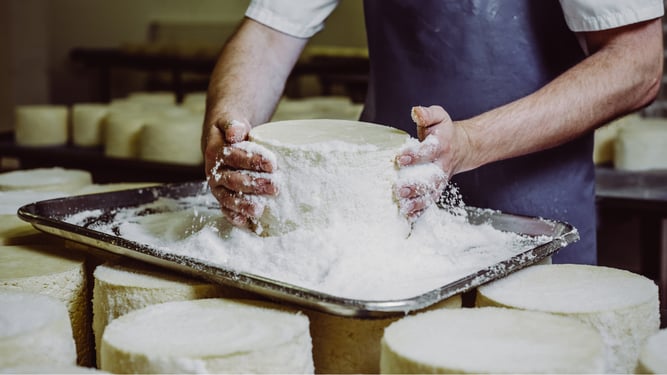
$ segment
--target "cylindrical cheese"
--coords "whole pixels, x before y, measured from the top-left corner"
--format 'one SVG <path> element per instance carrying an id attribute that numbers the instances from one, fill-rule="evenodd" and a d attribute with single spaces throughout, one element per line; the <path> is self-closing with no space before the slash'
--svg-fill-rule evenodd
<path id="1" fill-rule="evenodd" d="M 649 338 L 644 345 L 640 354 L 637 368 L 635 373 L 640 374 L 648 373 L 653 374 L 667 374 L 667 329 L 663 329 Z"/>
<path id="2" fill-rule="evenodd" d="M 117 158 L 138 158 L 140 151 L 140 140 L 141 130 L 148 120 L 157 116 L 143 111 L 120 111 L 112 110 L 105 119 L 104 132 L 104 151 L 106 156 Z"/>
<path id="3" fill-rule="evenodd" d="M 103 145 L 103 131 L 104 119 L 107 115 L 109 111 L 109 105 L 105 104 L 91 103 L 77 103 L 72 106 L 72 140 L 74 145 L 84 147 L 94 147 Z"/>
<path id="4" fill-rule="evenodd" d="M 624 124 L 618 131 L 614 152 L 614 165 L 616 169 L 638 171 L 667 169 L 667 119 L 661 118 L 643 118 Z"/>
<path id="5" fill-rule="evenodd" d="M 313 373 L 312 348 L 308 325 L 308 319 L 305 315 L 284 308 L 276 304 L 224 299 L 203 299 L 199 300 L 170 302 L 150 306 L 129 313 L 112 321 L 105 331 L 102 342 L 100 369 L 116 373 Z"/>
<path id="6" fill-rule="evenodd" d="M 142 130 L 140 138 L 140 158 L 143 160 L 166 163 L 185 165 L 199 165 L 203 163 L 203 158 L 200 146 L 203 118 L 193 115 L 178 115 L 176 116 L 162 116 L 158 119 L 153 120 L 146 123 Z"/>
<path id="7" fill-rule="evenodd" d="M 64 302 L 68 310 L 77 351 L 78 363 L 85 366 L 93 364 L 93 355 L 90 305 L 89 305 L 87 281 L 85 277 L 85 262 L 83 257 L 79 254 L 68 253 L 61 247 L 50 245 L 23 245 L 21 246 L 0 246 L 0 287 L 26 292 L 43 294 L 54 297 Z"/>
<path id="8" fill-rule="evenodd" d="M 92 326 L 96 343 L 98 362 L 100 344 L 106 327 L 113 320 L 132 311 L 151 305 L 171 301 L 189 300 L 216 297 L 241 296 L 246 294 L 237 289 L 213 284 L 200 280 L 176 274 L 167 270 L 132 261 L 127 260 L 119 262 L 109 262 L 96 267 L 93 274 L 94 279 L 93 298 L 93 322 Z"/>
<path id="9" fill-rule="evenodd" d="M 52 146 L 65 145 L 68 140 L 68 120 L 69 110 L 67 106 L 55 105 L 22 105 L 15 108 L 15 141 L 17 145 L 30 147 L 35 146 Z"/>
<path id="10" fill-rule="evenodd" d="M 69 365 L 74 366 L 76 362 L 76 351 L 70 321 L 67 310 L 63 302 L 53 297 L 39 294 L 16 292 L 0 286 L 0 343 L 0 368 L 8 368 L 32 364 L 42 363 L 55 366 L 62 365 Z"/>
<path id="11" fill-rule="evenodd" d="M 605 372 L 626 373 L 634 370 L 641 347 L 646 339 L 659 330 L 659 311 L 658 288 L 652 280 L 628 271 L 606 267 L 568 264 L 532 266 L 478 288 L 477 306 L 498 306 L 529 310 L 536 310 L 575 318 L 597 329 L 605 342 L 606 362 Z"/>
<path id="12" fill-rule="evenodd" d="M 145 92 L 139 91 L 141 92 L 133 92 L 128 95 L 126 99 L 130 101 L 141 102 L 139 103 L 149 104 L 168 105 L 172 105 L 176 103 L 176 96 L 174 92 L 163 91 Z"/>
<path id="13" fill-rule="evenodd" d="M 604 368 L 604 347 L 600 336 L 596 330 L 575 319 L 539 312 L 487 307 L 483 308 L 441 309 L 403 318 L 387 327 L 383 335 L 380 368 L 382 373 L 601 373 Z"/>
<path id="14" fill-rule="evenodd" d="M 367 374 L 374 374 L 379 373 L 380 354 L 380 343 L 385 328 L 390 324 L 396 321 L 401 317 L 395 317 L 380 319 L 364 319 L 340 316 L 313 310 L 303 310 L 310 320 L 310 330 L 313 343 L 313 358 L 315 366 L 315 372 L 319 374 L 340 374 L 344 373 Z M 443 308 L 460 308 L 462 303 L 461 296 L 457 295 L 433 305 L 423 312 Z"/>
<path id="15" fill-rule="evenodd" d="M 72 169 L 66 169 L 57 167 L 51 168 L 39 168 L 23 170 L 18 170 L 2 173 L 0 173 L 0 191 L 51 191 L 69 193 L 74 192 L 79 189 L 92 183 L 92 176 L 90 172 L 82 170 Z"/>

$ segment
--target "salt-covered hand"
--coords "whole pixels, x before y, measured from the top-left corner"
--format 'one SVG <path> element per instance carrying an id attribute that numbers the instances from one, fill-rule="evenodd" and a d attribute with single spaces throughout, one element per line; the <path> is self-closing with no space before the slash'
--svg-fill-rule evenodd
<path id="1" fill-rule="evenodd" d="M 270 173 L 274 170 L 275 160 L 260 152 L 255 152 L 247 141 L 249 132 L 251 128 L 247 122 L 233 121 L 220 121 L 207 129 L 203 142 L 207 180 L 213 194 L 220 204 L 223 215 L 234 225 L 240 227 L 251 227 L 262 213 L 264 208 L 264 203 L 260 196 L 277 194 L 277 188 L 272 182 Z"/>
<path id="2" fill-rule="evenodd" d="M 458 130 L 445 110 L 439 106 L 413 107 L 411 115 L 417 127 L 419 141 L 408 145 L 397 155 L 397 164 L 401 168 L 396 186 L 396 194 L 401 212 L 412 220 L 416 220 L 422 212 L 432 205 L 437 202 L 449 179 L 456 172 L 461 160 L 459 150 L 464 147 L 459 140 L 467 144 L 467 137 Z"/>

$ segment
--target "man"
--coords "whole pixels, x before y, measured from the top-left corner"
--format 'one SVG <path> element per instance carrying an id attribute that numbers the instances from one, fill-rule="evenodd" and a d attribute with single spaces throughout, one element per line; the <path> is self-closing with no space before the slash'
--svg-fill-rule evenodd
<path id="1" fill-rule="evenodd" d="M 505 212 L 567 221 L 578 229 L 582 240 L 558 252 L 555 262 L 596 264 L 594 188 L 594 167 L 592 161 L 593 129 L 650 103 L 658 93 L 662 76 L 663 54 L 661 17 L 664 11 L 662 0 L 504 0 L 366 0 L 364 4 L 371 67 L 367 99 L 361 120 L 399 127 L 422 140 L 430 136 L 416 152 L 405 152 L 396 158 L 401 168 L 419 163 L 435 163 L 458 185 L 466 205 L 497 209 Z M 245 170 L 271 172 L 275 166 L 258 155 L 248 155 L 230 145 L 246 139 L 250 127 L 268 121 L 283 90 L 285 82 L 302 49 L 336 5 L 336 0 L 253 0 L 237 33 L 227 43 L 211 76 L 202 144 L 205 154 L 205 166 L 210 185 L 227 219 L 242 227 L 262 213 L 249 197 L 254 194 L 276 194 L 276 189 L 264 175 L 249 173 Z M 414 218 L 434 200 L 410 186 L 403 186 L 398 193 L 403 209 Z"/>

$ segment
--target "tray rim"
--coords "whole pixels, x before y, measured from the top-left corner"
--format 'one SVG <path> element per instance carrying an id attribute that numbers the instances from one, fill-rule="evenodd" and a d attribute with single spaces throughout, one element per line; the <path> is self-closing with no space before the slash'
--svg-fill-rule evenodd
<path id="1" fill-rule="evenodd" d="M 483 284 L 505 276 L 520 269 L 541 261 L 561 248 L 579 239 L 578 231 L 571 225 L 562 221 L 505 213 L 498 211 L 473 207 L 466 207 L 467 211 L 475 213 L 487 212 L 487 214 L 533 221 L 539 220 L 554 227 L 560 227 L 560 235 L 553 236 L 552 240 L 442 286 L 412 297 L 399 299 L 367 300 L 340 297 L 246 272 L 236 272 L 200 259 L 167 253 L 150 246 L 106 233 L 93 230 L 35 213 L 38 207 L 52 204 L 93 197 L 113 197 L 121 193 L 144 192 L 155 198 L 164 197 L 161 193 L 174 191 L 201 182 L 197 182 L 168 184 L 115 191 L 42 200 L 21 206 L 17 212 L 19 218 L 29 223 L 38 230 L 72 241 L 84 244 L 106 252 L 134 259 L 219 284 L 230 286 L 262 295 L 271 299 L 285 302 L 339 316 L 358 318 L 385 318 L 404 315 L 410 312 L 424 309 L 455 295 L 471 290 Z"/>

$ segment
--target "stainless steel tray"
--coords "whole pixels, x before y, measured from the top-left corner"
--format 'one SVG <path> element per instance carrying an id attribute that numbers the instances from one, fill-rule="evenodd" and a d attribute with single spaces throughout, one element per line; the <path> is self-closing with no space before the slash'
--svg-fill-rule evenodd
<path id="1" fill-rule="evenodd" d="M 101 215 L 110 214 L 119 209 L 139 206 L 153 202 L 161 197 L 176 199 L 189 197 L 201 193 L 203 182 L 190 182 L 135 189 L 47 200 L 25 205 L 18 210 L 18 216 L 41 231 L 101 249 L 114 254 L 142 261 L 217 283 L 236 287 L 263 295 L 269 298 L 341 316 L 364 318 L 383 318 L 421 309 L 460 293 L 468 291 L 478 286 L 540 261 L 568 244 L 578 240 L 578 232 L 567 223 L 473 208 L 467 208 L 470 224 L 489 223 L 497 229 L 532 236 L 548 236 L 552 238 L 549 242 L 538 245 L 509 259 L 412 298 L 393 300 L 372 301 L 342 298 L 248 273 L 238 272 L 194 258 L 166 253 L 148 245 L 131 241 L 121 237 L 93 230 L 66 222 L 65 218 L 78 213 L 93 210 L 101 210 Z"/>

